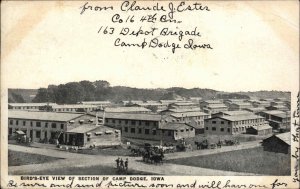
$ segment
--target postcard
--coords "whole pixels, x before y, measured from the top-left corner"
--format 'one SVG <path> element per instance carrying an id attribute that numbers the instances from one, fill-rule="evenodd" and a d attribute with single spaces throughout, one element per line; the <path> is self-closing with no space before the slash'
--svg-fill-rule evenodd
<path id="1" fill-rule="evenodd" d="M 1 188 L 148 188 L 249 189 L 293 189 L 299 188 L 299 131 L 299 0 L 254 1 L 123 1 L 1 1 Z"/>

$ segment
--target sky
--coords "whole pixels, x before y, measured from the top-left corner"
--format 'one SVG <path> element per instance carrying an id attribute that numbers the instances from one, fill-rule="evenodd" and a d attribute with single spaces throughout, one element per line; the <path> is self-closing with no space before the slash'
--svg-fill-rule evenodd
<path id="1" fill-rule="evenodd" d="M 101 26 L 113 26 L 117 29 L 128 26 L 134 28 L 145 27 L 166 27 L 166 24 L 115 24 L 110 21 L 112 16 L 119 11 L 95 12 L 86 12 L 80 16 L 80 7 L 86 2 L 25 1 L 27 2 L 16 1 L 14 2 L 4 2 L 2 6 L 1 35 L 2 41 L 1 52 L 1 85 L 5 88 L 33 88 L 46 87 L 50 84 L 60 84 L 75 81 L 87 80 L 91 81 L 100 80 L 107 80 L 113 87 L 117 85 L 144 88 L 165 88 L 169 87 L 206 88 L 231 92 L 240 91 L 274 90 L 293 91 L 298 91 L 299 87 L 299 1 L 273 1 L 253 2 L 249 1 L 239 2 L 234 1 L 226 2 L 218 1 L 204 2 L 212 10 L 208 12 L 195 12 L 176 14 L 177 18 L 181 19 L 182 23 L 178 25 L 179 29 L 192 29 L 197 26 L 202 36 L 200 41 L 208 42 L 213 46 L 213 50 L 207 50 L 199 49 L 194 51 L 180 49 L 173 55 L 169 49 L 146 49 L 113 47 L 116 36 L 106 36 L 96 33 Z M 98 2 L 90 2 L 91 5 L 110 5 L 113 3 Z M 137 37 L 122 38 L 128 41 L 138 41 Z M 119 8 L 121 0 L 113 4 L 115 9 Z M 134 12 L 136 17 L 140 16 L 142 12 Z M 175 29 L 177 25 L 169 25 L 169 27 Z"/>

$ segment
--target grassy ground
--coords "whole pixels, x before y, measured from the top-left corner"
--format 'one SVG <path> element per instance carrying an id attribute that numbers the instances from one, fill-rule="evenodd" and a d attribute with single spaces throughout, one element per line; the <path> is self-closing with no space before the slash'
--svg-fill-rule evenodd
<path id="1" fill-rule="evenodd" d="M 132 170 L 129 169 L 127 173 L 123 172 L 118 172 L 116 168 L 114 168 L 106 166 L 102 166 L 98 165 L 100 166 L 84 167 L 74 167 L 59 169 L 49 170 L 33 172 L 28 173 L 26 174 L 33 175 L 154 175 L 151 173 L 144 172 Z"/>
<path id="2" fill-rule="evenodd" d="M 204 156 L 176 159 L 167 162 L 177 164 L 208 168 L 222 170 L 238 172 L 244 172 L 260 174 L 267 175 L 291 175 L 290 164 L 290 156 L 286 154 L 268 152 L 264 151 L 262 147 L 257 148 L 227 152 L 216 154 Z"/>
<path id="3" fill-rule="evenodd" d="M 62 158 L 58 158 L 41 155 L 35 154 L 26 153 L 13 151 L 12 150 L 8 150 L 8 166 L 17 166 L 31 164 L 38 164 L 57 160 Z"/>

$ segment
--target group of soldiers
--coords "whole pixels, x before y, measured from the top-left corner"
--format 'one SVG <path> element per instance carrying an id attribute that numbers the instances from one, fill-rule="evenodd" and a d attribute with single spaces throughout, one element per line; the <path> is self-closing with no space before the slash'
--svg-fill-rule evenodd
<path id="1" fill-rule="evenodd" d="M 123 171 L 127 172 L 128 170 L 128 159 L 127 157 L 125 161 L 121 158 L 118 157 L 115 161 L 116 161 L 116 163 L 118 171 Z"/>

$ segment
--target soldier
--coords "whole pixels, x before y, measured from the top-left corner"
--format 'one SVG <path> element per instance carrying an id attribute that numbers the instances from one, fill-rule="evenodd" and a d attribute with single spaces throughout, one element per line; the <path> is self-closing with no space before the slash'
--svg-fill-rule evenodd
<path id="1" fill-rule="evenodd" d="M 125 164 L 125 170 L 127 173 L 128 167 L 128 158 L 126 158 L 126 160 L 124 164 Z"/>
<path id="2" fill-rule="evenodd" d="M 117 169 L 119 169 L 120 165 L 120 158 L 119 157 L 114 161 L 116 161 Z"/>
<path id="3" fill-rule="evenodd" d="M 124 162 L 121 157 L 120 164 L 120 169 L 123 170 L 124 168 Z"/>

